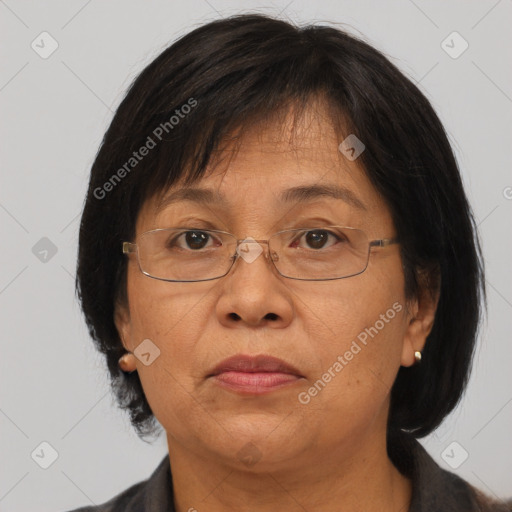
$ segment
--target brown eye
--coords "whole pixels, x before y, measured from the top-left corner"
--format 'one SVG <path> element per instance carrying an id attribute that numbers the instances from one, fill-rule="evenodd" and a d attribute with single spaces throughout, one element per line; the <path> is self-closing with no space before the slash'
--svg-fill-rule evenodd
<path id="1" fill-rule="evenodd" d="M 211 235 L 204 231 L 186 231 L 175 237 L 168 242 L 167 246 L 171 248 L 176 246 L 182 249 L 200 250 L 205 248 L 210 240 L 213 239 Z"/>
<path id="2" fill-rule="evenodd" d="M 299 243 L 301 239 L 304 239 L 306 245 L 302 247 L 318 250 L 329 246 L 329 237 L 332 241 L 331 245 L 337 241 L 343 240 L 338 236 L 332 232 L 327 230 L 311 230 L 304 233 L 297 239 L 297 243 Z"/>
<path id="3" fill-rule="evenodd" d="M 323 247 L 326 243 L 329 235 L 326 231 L 311 231 L 306 234 L 306 240 L 309 246 L 315 249 L 319 249 Z"/>
<path id="4" fill-rule="evenodd" d="M 197 249 L 203 249 L 206 244 L 208 240 L 209 235 L 203 232 L 189 231 L 185 233 L 185 240 L 187 244 L 190 248 Z"/>

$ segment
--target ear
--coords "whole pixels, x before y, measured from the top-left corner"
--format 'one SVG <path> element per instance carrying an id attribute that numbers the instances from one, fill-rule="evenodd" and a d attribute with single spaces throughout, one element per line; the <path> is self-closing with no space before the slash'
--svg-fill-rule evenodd
<path id="1" fill-rule="evenodd" d="M 417 351 L 423 351 L 427 338 L 431 331 L 433 326 L 439 298 L 440 290 L 440 277 L 437 269 L 429 272 L 421 272 L 418 276 L 418 291 L 415 298 L 408 303 L 408 325 L 404 337 L 402 349 L 401 365 L 408 367 L 415 364 L 415 358 L 414 353 Z"/>
<path id="2" fill-rule="evenodd" d="M 128 305 L 122 304 L 117 302 L 115 306 L 114 313 L 114 322 L 116 326 L 118 333 L 123 345 L 126 350 L 132 352 L 131 341 L 131 324 L 129 310 Z"/>

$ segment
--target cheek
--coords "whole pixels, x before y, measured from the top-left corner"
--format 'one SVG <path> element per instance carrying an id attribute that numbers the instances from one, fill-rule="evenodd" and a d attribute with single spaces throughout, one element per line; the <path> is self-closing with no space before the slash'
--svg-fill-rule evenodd
<path id="1" fill-rule="evenodd" d="M 199 283 L 173 283 L 155 280 L 134 271 L 128 278 L 128 291 L 133 340 L 140 343 L 142 339 L 149 338 L 163 350 L 169 351 L 178 346 L 185 348 L 187 343 L 191 343 L 201 331 L 206 320 L 201 313 L 202 304 L 208 293 L 208 289 Z M 178 355 L 182 352 L 176 350 L 174 355 Z"/>
<path id="2" fill-rule="evenodd" d="M 204 410 L 196 397 L 195 388 L 199 371 L 197 342 L 205 332 L 208 317 L 204 313 L 208 299 L 205 287 L 197 286 L 192 292 L 190 285 L 185 289 L 186 284 L 160 282 L 141 276 L 142 280 L 137 276 L 133 279 L 130 298 L 130 310 L 132 317 L 132 337 L 134 346 L 148 338 L 158 347 L 159 355 L 148 367 L 138 361 L 137 369 L 146 398 L 154 415 L 167 431 L 177 438 L 191 440 L 192 446 L 199 443 L 205 423 Z"/>
<path id="3" fill-rule="evenodd" d="M 356 277 L 339 282 L 336 288 L 324 289 L 323 299 L 320 287 L 316 297 L 311 297 L 308 304 L 313 314 L 309 316 L 309 325 L 306 329 L 317 356 L 316 368 L 308 378 L 308 387 L 302 397 L 304 402 L 308 401 L 316 409 L 330 410 L 334 421 L 336 417 L 342 422 L 348 417 L 360 416 L 360 421 L 368 420 L 380 411 L 386 401 L 399 368 L 405 327 L 405 299 L 403 293 L 403 278 L 400 268 L 387 268 L 378 273 L 366 272 Z"/>
<path id="4" fill-rule="evenodd" d="M 132 350 L 136 350 L 145 339 L 149 349 L 151 363 L 147 365 L 141 361 L 137 361 L 137 368 L 147 399 L 155 413 L 166 404 L 170 410 L 186 398 L 187 394 L 193 391 L 194 382 L 198 372 L 197 357 L 197 342 L 204 334 L 208 318 L 203 312 L 208 302 L 208 290 L 206 286 L 196 283 L 192 285 L 185 283 L 169 283 L 148 278 L 137 271 L 128 276 L 128 294 L 130 307 L 131 329 L 131 342 Z"/>

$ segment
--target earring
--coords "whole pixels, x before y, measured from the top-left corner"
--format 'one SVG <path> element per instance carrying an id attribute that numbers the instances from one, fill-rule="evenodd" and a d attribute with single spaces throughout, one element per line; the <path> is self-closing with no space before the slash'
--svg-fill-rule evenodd
<path id="1" fill-rule="evenodd" d="M 130 368 L 135 366 L 135 361 L 134 356 L 131 352 L 127 352 L 122 356 L 121 357 L 118 362 L 119 366 L 123 372 L 128 373 L 133 373 L 136 369 L 137 368 L 130 369 Z"/>
<path id="2" fill-rule="evenodd" d="M 421 351 L 415 351 L 414 355 L 416 363 L 416 364 L 420 363 L 422 358 L 422 354 Z"/>

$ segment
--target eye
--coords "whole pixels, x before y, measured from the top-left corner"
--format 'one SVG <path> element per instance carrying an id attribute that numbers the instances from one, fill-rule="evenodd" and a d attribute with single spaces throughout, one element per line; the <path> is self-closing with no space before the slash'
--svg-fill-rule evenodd
<path id="1" fill-rule="evenodd" d="M 181 249 L 185 249 L 198 250 L 208 248 L 208 243 L 211 242 L 211 244 L 218 242 L 217 246 L 223 244 L 221 242 L 215 239 L 209 232 L 195 230 L 193 231 L 186 231 L 168 240 L 166 246 L 171 249 L 176 246 Z"/>
<path id="2" fill-rule="evenodd" d="M 322 249 L 326 247 L 330 239 L 333 245 L 338 242 L 348 241 L 342 234 L 338 235 L 329 230 L 317 229 L 304 232 L 292 243 L 293 247 L 297 247 L 301 240 L 304 239 L 305 243 L 307 244 L 306 248 L 316 249 L 314 250 Z"/>

